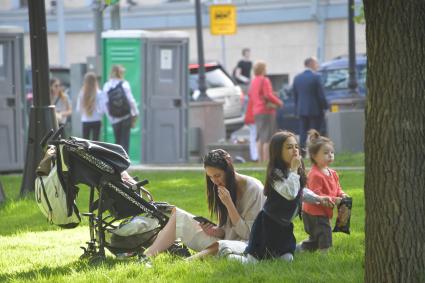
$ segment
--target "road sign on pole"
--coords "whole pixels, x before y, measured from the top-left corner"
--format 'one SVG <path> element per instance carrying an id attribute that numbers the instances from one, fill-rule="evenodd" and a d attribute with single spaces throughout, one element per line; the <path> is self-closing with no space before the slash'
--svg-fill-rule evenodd
<path id="1" fill-rule="evenodd" d="M 231 4 L 223 4 L 221 5 L 211 5 L 209 9 L 210 11 L 210 30 L 211 34 L 216 35 L 226 35 L 235 34 L 237 29 L 236 18 L 236 6 Z"/>

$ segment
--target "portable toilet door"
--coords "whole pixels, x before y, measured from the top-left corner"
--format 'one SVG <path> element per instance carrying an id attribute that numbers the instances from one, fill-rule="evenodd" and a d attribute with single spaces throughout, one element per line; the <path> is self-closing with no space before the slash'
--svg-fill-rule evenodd
<path id="1" fill-rule="evenodd" d="M 144 69 L 143 76 L 145 83 L 142 88 L 143 108 L 143 114 L 142 118 L 143 130 L 142 136 L 145 136 L 142 143 L 142 163 L 166 164 L 171 163 L 185 163 L 188 159 L 188 106 L 189 102 L 188 77 L 188 37 L 185 32 L 173 31 L 168 32 L 160 32 L 148 34 L 143 38 L 144 54 Z"/>
<path id="2" fill-rule="evenodd" d="M 24 34 L 22 29 L 18 27 L 0 27 L 0 145 L 0 171 L 8 171 L 23 170 L 25 148 L 24 144 L 25 130 L 24 87 L 23 36 Z"/>

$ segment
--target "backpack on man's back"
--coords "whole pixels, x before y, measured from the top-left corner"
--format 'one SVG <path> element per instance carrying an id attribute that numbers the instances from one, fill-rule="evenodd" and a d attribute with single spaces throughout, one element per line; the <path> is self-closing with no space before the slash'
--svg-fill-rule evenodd
<path id="1" fill-rule="evenodd" d="M 131 113 L 130 105 L 123 87 L 122 85 L 124 81 L 120 81 L 116 86 L 108 90 L 107 94 L 108 98 L 107 108 L 108 108 L 109 115 L 112 117 L 119 118 L 123 117 Z"/>

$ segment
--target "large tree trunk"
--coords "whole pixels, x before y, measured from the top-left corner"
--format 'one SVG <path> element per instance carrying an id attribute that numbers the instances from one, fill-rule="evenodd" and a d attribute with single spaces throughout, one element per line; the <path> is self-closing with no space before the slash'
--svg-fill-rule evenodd
<path id="1" fill-rule="evenodd" d="M 425 0 L 364 0 L 368 62 L 367 79 L 368 94 L 366 114 L 365 153 L 366 244 L 365 257 L 365 282 L 425 282 Z"/>

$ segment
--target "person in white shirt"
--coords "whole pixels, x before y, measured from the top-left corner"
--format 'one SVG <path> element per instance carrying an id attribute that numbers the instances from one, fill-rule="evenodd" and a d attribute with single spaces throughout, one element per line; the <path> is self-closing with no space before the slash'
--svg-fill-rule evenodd
<path id="1" fill-rule="evenodd" d="M 84 139 L 91 139 L 97 141 L 99 140 L 101 126 L 101 122 L 105 108 L 103 105 L 102 91 L 99 88 L 96 74 L 93 72 L 88 72 L 85 76 L 83 85 L 77 99 L 76 110 L 81 113 L 82 130 Z"/>
<path id="2" fill-rule="evenodd" d="M 110 79 L 104 84 L 103 89 L 103 94 L 105 99 L 105 103 L 104 103 L 107 115 L 113 127 L 115 139 L 115 143 L 120 145 L 124 148 L 127 153 L 129 152 L 130 132 L 131 128 L 134 127 L 136 121 L 139 113 L 135 100 L 131 91 L 130 85 L 124 78 L 124 74 L 125 70 L 123 66 L 119 65 L 113 65 L 111 71 L 110 75 Z M 122 117 L 116 117 L 112 116 L 107 106 L 109 101 L 108 94 L 109 90 L 116 87 L 120 82 L 125 94 L 128 102 L 130 106 L 130 113 Z"/>

